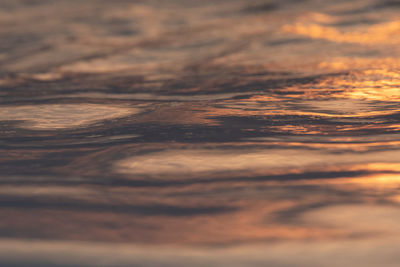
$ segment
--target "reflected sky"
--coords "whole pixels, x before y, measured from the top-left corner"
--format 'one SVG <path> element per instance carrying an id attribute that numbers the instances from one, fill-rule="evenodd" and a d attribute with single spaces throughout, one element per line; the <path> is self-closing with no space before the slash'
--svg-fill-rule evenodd
<path id="1" fill-rule="evenodd" d="M 398 1 L 355 0 L 330 2 L 319 0 L 297 1 L 180 1 L 131 1 L 3 0 L 0 4 L 0 192 L 0 266 L 28 266 L 302 266 L 397 266 L 399 261 L 396 249 L 400 236 L 398 221 L 400 214 L 400 64 L 400 26 Z"/>
<path id="2" fill-rule="evenodd" d="M 5 106 L 0 109 L 0 120 L 5 121 L 23 121 L 19 127 L 36 130 L 55 130 L 69 128 L 86 127 L 96 122 L 104 120 L 127 116 L 139 112 L 134 108 L 115 106 L 89 104 L 85 103 L 86 104 L 55 104 L 33 105 L 11 106 Z"/>

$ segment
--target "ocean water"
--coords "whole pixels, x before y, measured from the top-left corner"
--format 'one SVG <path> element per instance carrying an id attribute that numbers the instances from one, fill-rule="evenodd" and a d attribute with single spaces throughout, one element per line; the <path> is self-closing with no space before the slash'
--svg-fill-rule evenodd
<path id="1" fill-rule="evenodd" d="M 0 0 L 0 266 L 32 267 L 151 266 L 263 266 L 274 267 L 399 266 L 400 210 L 400 2 L 396 0 L 343 0 L 333 1 L 311 0 L 252 1 L 236 0 L 173 0 L 169 1 L 89 0 Z"/>

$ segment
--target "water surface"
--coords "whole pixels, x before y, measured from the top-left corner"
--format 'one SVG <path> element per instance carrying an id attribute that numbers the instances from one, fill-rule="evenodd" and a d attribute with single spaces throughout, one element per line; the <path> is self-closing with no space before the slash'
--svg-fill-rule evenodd
<path id="1" fill-rule="evenodd" d="M 250 1 L 231 0 L 205 1 L 133 1 L 1 0 L 0 8 L 0 265 L 5 266 L 269 266 L 328 266 L 398 266 L 400 198 L 400 1 L 327 1 L 320 0 Z"/>

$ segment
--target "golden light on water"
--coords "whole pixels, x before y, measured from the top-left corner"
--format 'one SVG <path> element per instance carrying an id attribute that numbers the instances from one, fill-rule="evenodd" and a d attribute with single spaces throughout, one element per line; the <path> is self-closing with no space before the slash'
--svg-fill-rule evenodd
<path id="1" fill-rule="evenodd" d="M 294 25 L 285 25 L 282 29 L 287 32 L 303 35 L 315 39 L 323 39 L 340 43 L 353 43 L 373 45 L 376 44 L 391 45 L 400 43 L 400 39 L 398 35 L 400 32 L 400 20 L 395 20 L 374 25 L 365 28 L 358 31 L 349 31 L 347 32 L 341 31 L 334 27 L 324 26 L 320 23 L 330 23 L 335 22 L 335 18 L 324 14 L 310 14 L 309 16 L 305 16 L 302 18 L 302 22 L 295 23 Z"/>

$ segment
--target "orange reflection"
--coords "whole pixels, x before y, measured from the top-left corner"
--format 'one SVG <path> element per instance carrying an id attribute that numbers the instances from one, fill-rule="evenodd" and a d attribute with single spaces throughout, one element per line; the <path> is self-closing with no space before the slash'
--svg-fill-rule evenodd
<path id="1" fill-rule="evenodd" d="M 288 88 L 283 91 L 296 92 L 304 92 L 304 98 L 309 99 L 330 99 L 335 98 L 344 102 L 350 103 L 352 99 L 356 100 L 383 101 L 393 102 L 400 99 L 400 78 L 398 70 L 387 70 L 387 64 L 380 65 L 376 62 L 375 68 L 361 71 L 354 71 L 349 74 L 335 77 L 326 78 L 314 83 Z M 370 111 L 365 114 L 358 112 L 354 112 L 354 116 L 377 115 L 378 111 Z M 393 107 L 387 110 L 382 109 L 378 112 L 384 113 L 393 111 Z M 347 64 L 344 60 L 344 68 L 347 68 Z M 373 106 L 371 102 L 368 107 L 373 108 Z M 318 104 L 318 100 L 314 103 Z"/>
<path id="2" fill-rule="evenodd" d="M 396 20 L 371 26 L 363 31 L 358 31 L 346 32 L 340 31 L 333 27 L 322 26 L 312 21 L 312 19 L 308 22 L 299 22 L 292 25 L 286 25 L 282 27 L 283 31 L 306 36 L 315 39 L 323 39 L 335 42 L 366 44 L 398 44 L 400 41 L 399 32 L 400 34 L 400 20 Z"/>
<path id="3" fill-rule="evenodd" d="M 380 72 L 384 73 L 388 72 L 395 73 L 394 71 L 400 67 L 400 62 L 398 57 L 370 58 L 346 57 L 335 57 L 325 61 L 318 63 L 318 68 L 339 71 L 365 70 L 366 69 L 372 70 L 376 73 Z"/>

